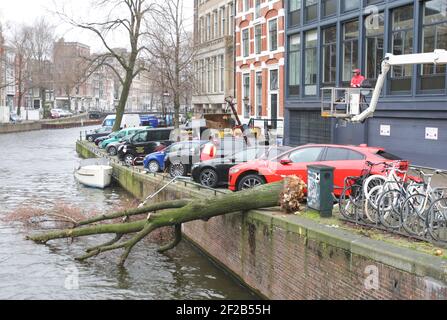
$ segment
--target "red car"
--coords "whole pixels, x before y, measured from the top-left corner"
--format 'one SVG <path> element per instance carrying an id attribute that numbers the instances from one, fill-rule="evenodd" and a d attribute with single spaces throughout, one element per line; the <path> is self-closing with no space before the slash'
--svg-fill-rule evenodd
<path id="1" fill-rule="evenodd" d="M 383 148 L 373 147 L 369 147 L 365 145 L 355 146 L 320 144 L 311 144 L 298 147 L 291 150 L 270 161 L 264 160 L 256 160 L 237 165 L 230 169 L 229 176 L 229 190 L 236 191 L 251 188 L 257 185 L 283 180 L 284 176 L 297 175 L 307 183 L 307 165 L 327 165 L 335 168 L 334 177 L 334 192 L 337 196 L 341 194 L 345 178 L 349 176 L 360 176 L 363 169 L 367 168 L 364 162 L 369 161 L 375 163 L 402 160 L 398 157 L 386 152 Z"/>

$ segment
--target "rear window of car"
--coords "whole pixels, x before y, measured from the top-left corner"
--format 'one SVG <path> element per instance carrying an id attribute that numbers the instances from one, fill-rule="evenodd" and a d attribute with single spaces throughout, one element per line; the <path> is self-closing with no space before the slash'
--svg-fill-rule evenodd
<path id="1" fill-rule="evenodd" d="M 325 161 L 332 161 L 353 160 L 364 160 L 365 156 L 362 154 L 358 152 L 349 149 L 343 148 L 335 148 L 329 147 L 326 152 Z"/>
<path id="2" fill-rule="evenodd" d="M 402 160 L 402 158 L 393 154 L 386 152 L 381 150 L 377 152 L 377 155 L 385 159 L 390 160 Z"/>
<path id="3" fill-rule="evenodd" d="M 149 137 L 149 141 L 156 141 L 169 140 L 170 136 L 171 130 L 152 130 L 150 131 L 149 132 L 150 136 Z"/>

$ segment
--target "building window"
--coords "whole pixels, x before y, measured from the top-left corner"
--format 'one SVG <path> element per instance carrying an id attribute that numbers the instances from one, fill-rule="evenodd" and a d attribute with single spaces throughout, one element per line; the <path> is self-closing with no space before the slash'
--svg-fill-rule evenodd
<path id="1" fill-rule="evenodd" d="M 409 54 L 413 53 L 413 39 L 414 35 L 413 28 L 413 5 L 402 7 L 393 10 L 392 15 L 392 38 L 391 36 L 392 53 L 396 55 Z M 391 93 L 409 93 L 411 90 L 413 65 L 408 65 L 404 66 L 393 66 L 391 69 Z"/>
<path id="2" fill-rule="evenodd" d="M 362 1 L 356 0 L 344 0 L 343 3 L 343 10 L 344 12 L 351 11 L 357 9 L 359 9 L 360 3 Z"/>
<path id="3" fill-rule="evenodd" d="M 209 58 L 206 59 L 207 77 L 207 91 L 209 94 L 212 90 L 212 78 L 211 74 L 212 72 L 211 59 Z"/>
<path id="4" fill-rule="evenodd" d="M 309 22 L 317 19 L 318 15 L 318 1 L 316 0 L 306 0 L 305 3 L 305 9 L 304 13 L 305 17 L 305 22 Z"/>
<path id="5" fill-rule="evenodd" d="M 257 72 L 256 75 L 256 116 L 258 117 L 262 117 L 262 72 Z"/>
<path id="6" fill-rule="evenodd" d="M 205 60 L 201 60 L 201 70 L 202 74 L 201 79 L 202 93 L 204 93 L 207 91 L 206 84 L 207 86 L 206 77 L 206 62 Z"/>
<path id="7" fill-rule="evenodd" d="M 234 19 L 233 4 L 230 4 L 229 7 L 228 11 L 229 15 L 228 24 L 229 22 L 228 33 L 229 35 L 233 35 L 234 29 Z"/>
<path id="8" fill-rule="evenodd" d="M 317 61 L 317 40 L 318 36 L 317 34 L 317 30 L 312 30 L 305 33 L 305 66 L 304 64 L 305 81 L 304 85 L 305 85 L 304 91 L 305 95 L 309 96 L 313 96 L 317 94 L 317 68 L 318 70 Z"/>
<path id="9" fill-rule="evenodd" d="M 365 75 L 367 79 L 372 80 L 376 80 L 381 72 L 381 62 L 384 57 L 384 13 L 380 13 L 377 17 L 377 24 L 366 25 L 366 39 L 365 62 Z M 374 85 L 373 81 L 370 82 Z"/>
<path id="10" fill-rule="evenodd" d="M 250 0 L 244 0 L 244 4 L 243 11 L 248 11 L 250 7 Z"/>
<path id="11" fill-rule="evenodd" d="M 274 70 L 270 70 L 269 79 L 270 77 L 269 94 L 269 101 L 270 105 L 269 116 L 270 119 L 277 119 L 279 114 L 278 113 L 278 87 L 279 89 L 278 82 L 279 82 L 278 77 L 278 70 L 276 69 L 272 69 Z M 272 129 L 276 129 L 277 125 L 276 121 L 272 121 Z"/>
<path id="12" fill-rule="evenodd" d="M 261 0 L 255 0 L 255 18 L 259 18 L 261 15 Z"/>
<path id="13" fill-rule="evenodd" d="M 436 49 L 447 49 L 447 1 L 443 0 L 431 0 L 433 1 L 424 2 L 423 13 L 422 44 L 422 52 L 432 52 Z M 440 65 L 426 64 L 421 67 L 419 86 L 419 90 L 424 91 L 442 91 L 446 89 L 446 65 Z"/>
<path id="14" fill-rule="evenodd" d="M 295 26 L 300 24 L 301 12 L 301 7 L 302 1 L 300 0 L 290 0 L 289 3 L 289 25 L 291 26 Z"/>
<path id="15" fill-rule="evenodd" d="M 219 33 L 218 28 L 219 24 L 218 17 L 218 13 L 216 9 L 213 14 L 214 25 L 213 32 L 213 37 L 216 38 L 218 37 Z"/>
<path id="16" fill-rule="evenodd" d="M 260 54 L 262 50 L 261 45 L 262 47 L 262 25 L 260 24 L 255 26 L 255 52 L 256 54 Z"/>
<path id="17" fill-rule="evenodd" d="M 222 7 L 220 11 L 221 11 L 220 16 L 221 14 L 221 27 L 220 25 L 221 31 L 221 35 L 223 36 L 227 35 L 226 30 L 226 8 L 224 7 Z"/>
<path id="18" fill-rule="evenodd" d="M 300 45 L 301 43 L 299 34 L 290 36 L 289 41 L 289 72 L 288 76 L 289 88 L 289 95 L 300 95 L 300 72 L 301 58 Z"/>
<path id="19" fill-rule="evenodd" d="M 322 13 L 324 17 L 335 15 L 337 12 L 337 0 L 323 0 L 322 3 Z"/>
<path id="20" fill-rule="evenodd" d="M 250 116 L 250 90 L 250 75 L 248 74 L 244 74 L 243 77 L 243 110 L 244 118 L 249 118 Z"/>
<path id="21" fill-rule="evenodd" d="M 358 45 L 359 29 L 359 25 L 358 21 L 354 21 L 343 24 L 343 79 L 344 85 L 347 85 L 350 81 L 352 77 L 352 71 L 358 67 Z"/>
<path id="22" fill-rule="evenodd" d="M 213 58 L 214 76 L 213 81 L 214 79 L 213 92 L 216 93 L 219 91 L 219 69 L 218 58 L 217 56 Z"/>
<path id="23" fill-rule="evenodd" d="M 206 40 L 210 40 L 211 38 L 211 17 L 209 13 L 206 18 Z"/>
<path id="24" fill-rule="evenodd" d="M 323 81 L 322 81 L 325 86 L 335 86 L 336 80 L 336 64 L 337 60 L 336 43 L 336 26 L 333 26 L 323 30 Z"/>
<path id="25" fill-rule="evenodd" d="M 225 82 L 225 71 L 224 60 L 224 56 L 222 55 L 219 56 L 220 64 L 220 92 L 224 92 Z"/>
<path id="26" fill-rule="evenodd" d="M 243 55 L 244 57 L 248 57 L 249 55 L 249 49 L 250 45 L 249 40 L 249 29 L 244 29 L 242 32 L 242 37 L 243 51 Z"/>
<path id="27" fill-rule="evenodd" d="M 270 51 L 274 51 L 277 50 L 278 44 L 278 35 L 277 37 L 278 32 L 277 19 L 273 19 L 269 21 L 269 49 Z"/>

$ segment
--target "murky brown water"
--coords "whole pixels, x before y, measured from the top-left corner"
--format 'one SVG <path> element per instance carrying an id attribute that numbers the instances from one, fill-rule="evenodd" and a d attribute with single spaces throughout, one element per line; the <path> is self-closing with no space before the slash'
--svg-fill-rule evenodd
<path id="1" fill-rule="evenodd" d="M 24 239 L 26 233 L 19 224 L 0 222 L 0 299 L 252 299 L 256 297 L 189 244 L 184 241 L 175 249 L 164 255 L 157 254 L 155 245 L 143 244 L 135 248 L 128 260 L 125 269 L 116 267 L 118 255 L 111 253 L 80 264 L 73 259 L 87 247 L 95 244 L 100 240 L 87 238 L 77 240 L 71 245 L 65 240 L 53 242 L 48 246 L 37 245 Z M 41 131 L 21 133 L 0 136 L 0 215 L 5 215 L 19 207 L 27 207 L 48 208 L 60 203 L 81 208 L 85 210 L 108 211 L 131 197 L 117 186 L 104 191 L 85 188 L 74 181 L 73 170 L 78 161 L 74 143 L 79 134 L 80 128 L 54 131 Z"/>

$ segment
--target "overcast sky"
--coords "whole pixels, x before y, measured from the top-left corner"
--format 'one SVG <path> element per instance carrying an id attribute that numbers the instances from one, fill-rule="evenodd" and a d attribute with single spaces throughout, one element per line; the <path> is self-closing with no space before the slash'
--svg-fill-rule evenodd
<path id="1" fill-rule="evenodd" d="M 70 16 L 84 19 L 84 21 L 96 21 L 101 18 L 105 11 L 98 8 L 92 9 L 91 4 L 95 0 L 0 0 L 0 22 L 4 25 L 5 33 L 8 34 L 8 29 L 19 23 L 30 23 L 38 17 L 43 16 L 56 26 L 56 33 L 58 37 L 64 37 L 66 41 L 76 41 L 84 43 L 90 46 L 93 51 L 102 51 L 102 46 L 95 37 L 90 33 L 79 30 L 64 22 L 55 12 L 64 10 Z M 193 4 L 193 0 L 184 0 L 185 16 L 188 20 L 186 24 L 192 30 Z M 111 40 L 116 47 L 123 46 L 127 44 L 125 37 L 116 34 Z M 165 1 L 163 0 L 154 0 L 157 1 Z"/>

